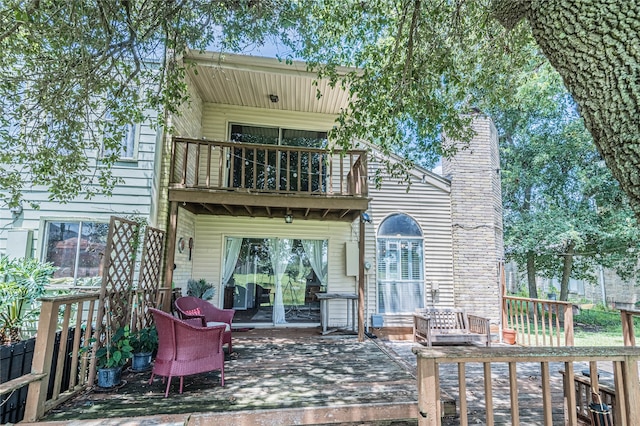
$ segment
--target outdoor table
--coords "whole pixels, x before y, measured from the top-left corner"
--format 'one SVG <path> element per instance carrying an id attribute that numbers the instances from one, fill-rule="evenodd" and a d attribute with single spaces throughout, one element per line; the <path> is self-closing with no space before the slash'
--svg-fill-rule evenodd
<path id="1" fill-rule="evenodd" d="M 357 309 L 357 304 L 358 296 L 354 293 L 317 293 L 316 295 L 320 303 L 322 334 L 324 335 L 340 329 L 339 327 L 328 329 L 329 316 L 328 305 L 328 300 L 335 299 L 346 300 L 347 304 L 347 325 L 343 328 L 356 333 L 356 321 L 355 317 Z M 351 321 L 349 324 L 349 317 L 351 317 Z"/>

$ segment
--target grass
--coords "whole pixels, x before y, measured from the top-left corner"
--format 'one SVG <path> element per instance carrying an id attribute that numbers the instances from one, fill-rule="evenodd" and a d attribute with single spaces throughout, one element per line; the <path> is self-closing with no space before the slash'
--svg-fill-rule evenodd
<path id="1" fill-rule="evenodd" d="M 624 346 L 620 313 L 616 310 L 606 310 L 602 308 L 596 308 L 594 309 L 582 310 L 580 314 L 574 316 L 574 346 Z M 636 337 L 636 341 L 640 342 L 640 317 L 634 317 L 634 332 Z M 540 324 L 537 331 L 541 334 L 542 328 Z M 549 337 L 549 329 L 546 328 L 547 339 Z M 555 324 L 555 314 L 552 319 L 552 323 Z M 531 323 L 531 330 L 534 331 L 534 325 Z M 561 333 L 564 334 L 564 330 L 561 326 Z M 545 320 L 545 325 L 547 324 L 548 316 Z"/>
<path id="2" fill-rule="evenodd" d="M 624 346 L 621 321 L 620 315 L 618 311 L 606 310 L 602 308 L 597 309 L 582 310 L 580 314 L 574 317 L 574 341 L 575 346 Z M 634 317 L 634 330 L 637 341 L 640 341 L 640 317 Z"/>

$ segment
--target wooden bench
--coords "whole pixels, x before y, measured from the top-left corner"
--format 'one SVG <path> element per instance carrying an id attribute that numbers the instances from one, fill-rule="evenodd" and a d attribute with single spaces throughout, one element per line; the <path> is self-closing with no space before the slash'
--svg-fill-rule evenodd
<path id="1" fill-rule="evenodd" d="M 431 346 L 434 344 L 454 344 L 484 343 L 487 347 L 490 346 L 491 339 L 489 319 L 473 315 L 468 315 L 463 309 L 437 309 L 429 308 L 427 309 L 419 309 L 413 314 L 414 322 L 413 332 L 414 336 L 414 341 Z"/>

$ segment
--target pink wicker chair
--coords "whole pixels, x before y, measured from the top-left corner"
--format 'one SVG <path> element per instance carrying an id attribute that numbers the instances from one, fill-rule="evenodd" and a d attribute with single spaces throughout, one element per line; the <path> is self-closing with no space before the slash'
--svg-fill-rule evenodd
<path id="1" fill-rule="evenodd" d="M 219 325 L 215 323 L 226 323 L 226 328 L 223 339 L 223 345 L 228 344 L 228 353 L 232 354 L 232 323 L 235 310 L 231 309 L 220 309 L 214 306 L 209 302 L 199 298 L 191 296 L 184 296 L 175 300 L 175 308 L 180 318 L 185 319 L 200 318 L 202 321 L 202 326 L 206 326 Z"/>
<path id="2" fill-rule="evenodd" d="M 159 344 L 149 383 L 150 385 L 156 375 L 169 378 L 164 397 L 168 396 L 172 377 L 176 376 L 180 377 L 180 394 L 182 394 L 184 376 L 202 373 L 220 369 L 221 385 L 224 386 L 224 354 L 222 346 L 223 333 L 225 329 L 224 325 L 209 327 L 201 327 L 199 323 L 192 324 L 193 320 L 184 321 L 164 312 L 151 308 L 158 333 Z"/>

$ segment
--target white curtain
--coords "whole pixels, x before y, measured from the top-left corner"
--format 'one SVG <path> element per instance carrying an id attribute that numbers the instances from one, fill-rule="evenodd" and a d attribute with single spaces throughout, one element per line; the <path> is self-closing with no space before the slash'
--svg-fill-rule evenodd
<path id="1" fill-rule="evenodd" d="M 302 245 L 312 268 L 315 274 L 320 281 L 322 286 L 326 288 L 327 282 L 327 266 L 324 254 L 325 240 L 301 240 Z"/>
<path id="2" fill-rule="evenodd" d="M 283 296 L 283 291 L 281 282 L 291 255 L 292 240 L 286 239 L 267 239 L 271 263 L 274 275 L 275 283 L 275 291 L 273 311 L 273 324 L 282 324 L 286 323 Z"/>
<path id="3" fill-rule="evenodd" d="M 226 256 L 224 262 L 222 274 L 222 286 L 224 287 L 228 282 L 233 274 L 237 261 L 241 247 L 243 239 L 241 238 L 228 237 L 226 241 Z"/>

